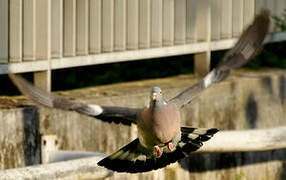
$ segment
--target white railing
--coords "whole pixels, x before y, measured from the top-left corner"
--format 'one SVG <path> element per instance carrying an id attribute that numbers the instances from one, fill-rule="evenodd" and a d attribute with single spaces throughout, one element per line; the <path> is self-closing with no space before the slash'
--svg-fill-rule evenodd
<path id="1" fill-rule="evenodd" d="M 9 70 L 16 73 L 27 72 L 35 72 L 35 84 L 45 89 L 50 90 L 50 70 L 55 69 L 131 60 L 195 53 L 200 53 L 195 56 L 195 71 L 199 74 L 204 74 L 209 70 L 210 58 L 210 51 L 230 48 L 245 26 L 250 23 L 255 15 L 262 8 L 269 8 L 273 15 L 280 15 L 286 7 L 286 2 L 282 0 L 271 1 L 257 0 L 225 0 L 215 1 L 207 0 L 203 1 L 191 0 L 24 0 L 1 0 L 0 5 L 0 24 L 1 28 L 0 35 L 0 74 L 6 74 Z M 272 21 L 271 32 L 278 32 Z M 286 36 L 279 36 L 278 41 L 284 41 Z"/>

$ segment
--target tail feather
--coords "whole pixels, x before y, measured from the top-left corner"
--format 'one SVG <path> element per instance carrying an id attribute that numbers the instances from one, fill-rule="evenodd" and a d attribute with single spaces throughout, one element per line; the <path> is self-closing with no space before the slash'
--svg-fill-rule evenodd
<path id="1" fill-rule="evenodd" d="M 185 127 L 181 127 L 182 136 L 174 151 L 170 152 L 164 152 L 160 158 L 152 156 L 152 150 L 151 152 L 143 147 L 141 145 L 138 138 L 111 155 L 98 162 L 98 165 L 103 166 L 109 169 L 120 172 L 127 172 L 132 173 L 145 172 L 158 169 L 164 167 L 181 159 L 188 156 L 192 152 L 198 150 L 202 146 L 204 142 L 210 139 L 218 130 L 214 128 L 210 129 L 197 128 Z"/>

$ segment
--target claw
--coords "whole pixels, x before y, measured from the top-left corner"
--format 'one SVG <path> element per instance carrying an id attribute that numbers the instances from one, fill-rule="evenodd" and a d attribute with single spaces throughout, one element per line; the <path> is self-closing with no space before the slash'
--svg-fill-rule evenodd
<path id="1" fill-rule="evenodd" d="M 162 154 L 162 152 L 159 146 L 158 145 L 154 146 L 154 147 L 157 154 L 157 158 L 160 158 Z"/>
<path id="2" fill-rule="evenodd" d="M 167 146 L 168 146 L 168 148 L 171 152 L 175 150 L 172 143 L 170 141 Z"/>

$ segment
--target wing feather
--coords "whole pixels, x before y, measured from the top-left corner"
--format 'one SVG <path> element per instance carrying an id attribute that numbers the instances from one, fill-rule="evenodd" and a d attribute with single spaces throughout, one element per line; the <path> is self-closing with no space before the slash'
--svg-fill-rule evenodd
<path id="1" fill-rule="evenodd" d="M 238 41 L 232 49 L 228 51 L 228 52 L 224 57 L 217 67 L 207 74 L 206 77 L 192 86 L 186 89 L 182 92 L 170 100 L 169 103 L 173 103 L 180 107 L 190 102 L 194 99 L 205 89 L 217 83 L 222 81 L 227 78 L 231 71 L 240 67 L 246 63 L 254 57 L 263 46 L 263 42 L 268 32 L 269 26 L 269 10 L 262 10 L 260 14 L 256 16 L 253 22 L 242 34 Z"/>
<path id="2" fill-rule="evenodd" d="M 51 108 L 55 108 L 70 111 L 75 111 L 79 113 L 94 117 L 103 121 L 108 122 L 121 123 L 125 125 L 130 125 L 133 123 L 137 124 L 137 117 L 141 110 L 141 109 L 121 107 L 106 106 L 102 106 L 94 104 L 86 104 L 73 101 L 51 94 L 41 89 L 34 86 L 21 77 L 10 73 L 9 76 L 10 78 L 20 91 L 30 99 L 37 104 L 40 105 Z"/>
<path id="3" fill-rule="evenodd" d="M 175 151 L 171 152 L 164 152 L 160 158 L 155 157 L 152 150 L 148 150 L 141 145 L 138 138 L 133 141 L 114 153 L 100 161 L 97 165 L 103 166 L 109 169 L 120 172 L 127 172 L 132 173 L 145 172 L 158 169 L 164 167 L 181 159 L 188 156 L 191 152 L 195 151 L 200 148 L 203 144 L 203 142 L 208 141 L 218 130 L 214 128 L 210 129 L 205 129 L 186 127 L 181 128 L 182 135 L 181 139 L 177 145 Z"/>

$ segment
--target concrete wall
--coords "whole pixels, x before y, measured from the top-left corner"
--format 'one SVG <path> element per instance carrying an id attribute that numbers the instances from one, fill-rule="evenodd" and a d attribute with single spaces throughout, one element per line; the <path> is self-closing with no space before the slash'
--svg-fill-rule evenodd
<path id="1" fill-rule="evenodd" d="M 83 151 L 95 151 L 107 153 L 113 152 L 136 137 L 136 128 L 113 124 L 103 123 L 92 118 L 72 112 L 43 108 L 38 109 L 30 106 L 13 108 L 13 104 L 19 105 L 23 103 L 28 105 L 31 103 L 20 97 L 8 98 L 9 109 L 0 109 L 0 169 L 7 169 L 40 163 L 40 134 L 55 134 L 59 137 L 60 149 Z M 183 124 L 201 127 L 216 127 L 222 130 L 249 129 L 258 128 L 270 128 L 286 124 L 286 71 L 274 70 L 267 70 L 260 72 L 238 71 L 225 81 L 204 91 L 197 101 L 186 106 L 182 109 Z M 195 154 L 190 157 L 168 167 L 157 171 L 135 175 L 116 173 L 111 179 L 207 179 L 286 179 L 285 163 L 286 157 L 286 149 L 272 151 L 241 153 L 215 154 Z M 190 85 L 197 81 L 193 76 L 186 75 L 168 78 L 142 81 L 95 87 L 56 93 L 59 95 L 84 102 L 106 105 L 113 105 L 135 107 L 142 107 L 148 104 L 149 91 L 152 86 L 160 86 L 168 99 Z M 0 98 L 0 104 L 7 103 L 7 98 Z"/>

